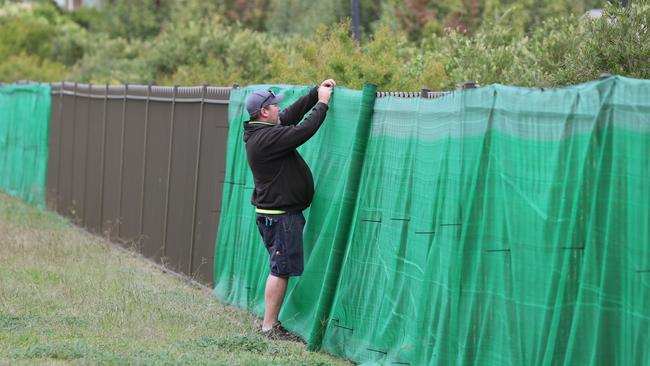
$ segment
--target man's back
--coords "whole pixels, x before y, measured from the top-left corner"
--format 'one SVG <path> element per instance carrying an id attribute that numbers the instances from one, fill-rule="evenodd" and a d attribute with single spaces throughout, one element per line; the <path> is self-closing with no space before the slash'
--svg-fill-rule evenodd
<path id="1" fill-rule="evenodd" d="M 254 176 L 255 186 L 251 202 L 256 208 L 289 211 L 300 211 L 310 206 L 314 193 L 314 186 L 312 174 L 308 166 L 295 149 L 301 145 L 314 135 L 324 120 L 328 109 L 327 104 L 318 103 L 318 92 L 315 88 L 279 114 L 279 124 L 256 121 L 249 121 L 244 124 L 244 138 L 249 166 Z M 306 112 L 311 109 L 311 113 L 302 123 L 298 124 Z"/>
<path id="2" fill-rule="evenodd" d="M 314 192 L 313 178 L 310 169 L 295 148 L 271 152 L 269 146 L 280 144 L 277 137 L 281 129 L 293 127 L 276 126 L 248 123 L 245 129 L 245 138 L 248 163 L 253 173 L 255 186 L 251 202 L 256 207 L 266 209 L 275 209 L 287 211 L 296 211 L 305 209 L 310 205 Z"/>

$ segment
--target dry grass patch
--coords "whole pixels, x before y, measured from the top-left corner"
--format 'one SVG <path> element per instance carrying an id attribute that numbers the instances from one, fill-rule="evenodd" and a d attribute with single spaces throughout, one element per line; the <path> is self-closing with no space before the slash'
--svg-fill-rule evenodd
<path id="1" fill-rule="evenodd" d="M 137 254 L 121 251 L 103 239 L 84 232 L 53 213 L 27 206 L 21 202 L 0 193 L 0 364 L 30 364 L 175 365 L 179 364 L 196 365 L 326 365 L 347 363 L 324 354 L 307 352 L 302 344 L 270 341 L 257 335 L 253 327 L 253 316 L 241 310 L 219 303 L 210 293 L 190 286 L 177 277 L 164 273 Z"/>

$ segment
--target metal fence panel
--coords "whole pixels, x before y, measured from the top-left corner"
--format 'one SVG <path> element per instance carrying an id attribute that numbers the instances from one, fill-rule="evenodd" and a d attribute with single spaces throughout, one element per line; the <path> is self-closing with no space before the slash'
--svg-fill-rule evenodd
<path id="1" fill-rule="evenodd" d="M 84 223 L 87 230 L 96 233 L 101 233 L 101 191 L 102 187 L 101 183 L 102 175 L 102 146 L 104 139 L 104 99 L 91 99 L 89 102 L 88 126 L 85 174 L 86 176 L 85 185 L 84 208 L 85 218 Z M 104 86 L 99 86 L 98 93 L 103 93 Z"/>
<path id="2" fill-rule="evenodd" d="M 194 246 L 191 273 L 200 282 L 212 284 L 213 279 L 214 244 L 216 236 L 221 209 L 221 203 L 225 170 L 225 156 L 228 127 L 227 119 L 228 105 L 208 104 L 204 110 L 204 120 L 202 131 L 201 157 L 198 184 L 196 215 L 194 231 Z M 219 96 L 227 102 L 228 94 Z"/>
<path id="3" fill-rule="evenodd" d="M 72 185 L 71 189 L 72 207 L 71 217 L 80 225 L 84 227 L 85 219 L 84 204 L 85 188 L 87 145 L 89 98 L 75 98 L 73 117 L 73 123 L 72 160 L 73 158 L 71 175 Z M 77 85 L 77 91 L 83 93 L 88 91 L 88 85 Z"/>
<path id="4" fill-rule="evenodd" d="M 57 174 L 60 172 L 58 168 L 61 148 L 60 144 L 61 124 L 63 108 L 63 94 L 54 94 L 52 97 L 50 119 L 50 131 L 48 145 L 47 189 L 47 207 L 51 210 L 57 210 L 57 205 L 58 197 L 57 190 Z M 61 88 L 61 83 L 52 84 L 53 93 Z"/>
<path id="5" fill-rule="evenodd" d="M 195 166 L 197 157 L 196 150 L 198 139 L 199 109 L 196 104 L 179 104 L 175 108 L 175 124 L 171 158 L 171 168 L 168 205 L 166 212 L 167 230 L 165 241 L 165 254 L 168 258 L 170 267 L 185 273 L 189 272 L 190 253 L 193 227 L 192 219 L 193 213 Z"/>
<path id="6" fill-rule="evenodd" d="M 142 170 L 144 154 L 143 146 L 146 105 L 146 101 L 132 100 L 128 100 L 126 105 L 125 116 L 124 151 L 122 164 L 121 184 L 120 211 L 121 221 L 119 227 L 119 237 L 128 242 L 136 242 L 140 236 L 140 213 L 142 177 Z M 129 93 L 136 92 L 129 87 Z M 142 94 L 147 94 L 145 90 Z"/>
<path id="7" fill-rule="evenodd" d="M 122 120 L 124 100 L 114 99 L 108 99 L 106 109 L 106 114 L 105 138 L 106 140 L 104 152 L 104 168 L 102 186 L 102 209 L 101 213 L 102 221 L 102 232 L 112 238 L 117 237 L 117 232 L 119 219 L 120 169 L 122 148 L 121 144 L 122 132 Z M 109 88 L 108 92 L 109 96 L 118 96 L 125 92 L 116 88 Z"/>
<path id="8" fill-rule="evenodd" d="M 144 255 L 207 284 L 213 281 L 212 268 L 214 248 L 221 203 L 228 124 L 227 119 L 229 88 L 201 87 L 171 87 L 128 85 L 90 85 L 64 82 L 53 84 L 53 95 L 48 170 L 48 205 L 90 231 L 103 234 L 131 248 L 136 248 Z"/>
<path id="9" fill-rule="evenodd" d="M 161 102 L 150 102 L 148 139 L 147 144 L 144 201 L 144 209 L 142 225 L 142 253 L 146 256 L 159 261 L 163 255 L 162 251 L 164 218 L 161 214 L 165 209 L 165 199 L 167 184 L 167 159 L 169 147 L 171 103 Z"/>
<path id="10" fill-rule="evenodd" d="M 60 141 L 59 145 L 60 149 L 58 162 L 57 184 L 58 190 L 57 199 L 57 207 L 58 212 L 67 217 L 71 217 L 74 210 L 72 202 L 72 177 L 73 171 L 72 167 L 73 157 L 73 149 L 74 123 L 74 114 L 75 96 L 69 96 L 65 95 L 63 98 L 63 103 L 62 118 L 60 124 Z"/>

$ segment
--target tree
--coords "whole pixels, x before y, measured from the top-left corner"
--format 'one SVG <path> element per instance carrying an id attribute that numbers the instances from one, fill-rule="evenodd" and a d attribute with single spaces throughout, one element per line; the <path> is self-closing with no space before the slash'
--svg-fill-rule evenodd
<path id="1" fill-rule="evenodd" d="M 304 37 L 312 35 L 317 29 L 319 25 L 331 26 L 351 17 L 351 7 L 350 0 L 337 0 L 314 2 L 310 0 L 274 0 L 270 9 L 271 14 L 266 24 L 266 28 L 270 34 L 278 36 L 299 36 Z M 381 13 L 381 2 L 369 0 L 359 0 L 359 7 L 362 38 L 371 34 L 373 25 L 379 18 Z"/>
<path id="2" fill-rule="evenodd" d="M 236 22 L 247 28 L 258 31 L 264 31 L 266 28 L 267 17 L 272 6 L 272 1 L 264 0 L 224 0 L 222 3 L 222 10 L 225 17 L 232 22 Z"/>
<path id="3" fill-rule="evenodd" d="M 155 37 L 160 31 L 163 23 L 168 20 L 169 12 L 169 3 L 156 0 L 109 0 L 103 4 L 101 9 L 103 16 L 100 21 L 94 28 L 95 31 L 104 32 L 109 34 L 113 37 L 122 37 L 128 39 L 145 39 Z"/>

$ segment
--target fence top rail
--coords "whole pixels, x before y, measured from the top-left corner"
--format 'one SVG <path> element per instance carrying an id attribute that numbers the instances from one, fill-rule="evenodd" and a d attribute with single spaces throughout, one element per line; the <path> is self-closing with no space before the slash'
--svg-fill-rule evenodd
<path id="1" fill-rule="evenodd" d="M 441 97 L 449 94 L 451 92 L 434 92 L 426 90 L 421 91 L 423 92 L 403 92 L 383 91 L 377 92 L 377 98 L 390 97 L 413 98 L 420 98 L 433 99 Z"/>
<path id="2" fill-rule="evenodd" d="M 218 104 L 227 104 L 232 87 L 196 86 L 168 86 L 133 84 L 91 84 L 63 81 L 50 83 L 52 87 L 52 94 L 57 95 L 61 94 L 66 95 L 85 97 L 96 99 L 119 99 L 138 100 L 186 102 L 194 103 L 199 102 Z M 383 91 L 377 92 L 377 98 L 390 97 L 435 99 L 446 95 L 452 92 L 436 92 L 426 89 L 420 91 Z M 49 84 L 31 81 L 20 81 L 15 84 Z"/>
<path id="3" fill-rule="evenodd" d="M 227 104 L 230 94 L 231 87 L 195 86 L 166 86 L 131 84 L 121 84 L 117 85 L 105 84 L 85 84 L 65 81 L 61 82 L 51 83 L 53 95 L 64 95 L 77 96 L 95 99 L 112 99 L 154 101 L 186 103 L 198 103 L 202 102 L 210 104 Z"/>

